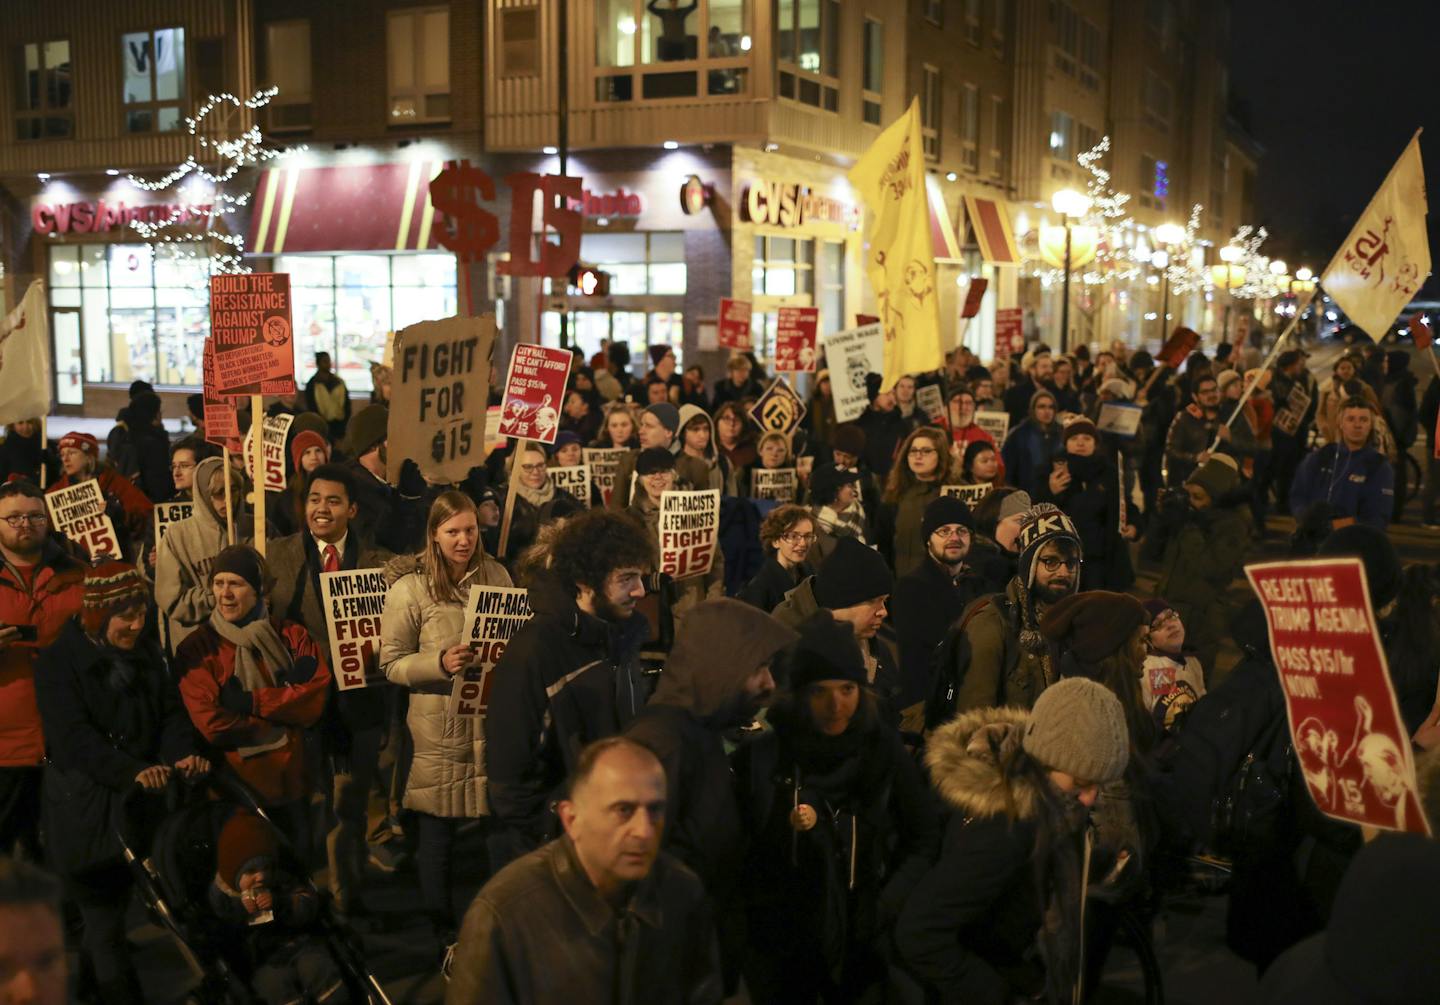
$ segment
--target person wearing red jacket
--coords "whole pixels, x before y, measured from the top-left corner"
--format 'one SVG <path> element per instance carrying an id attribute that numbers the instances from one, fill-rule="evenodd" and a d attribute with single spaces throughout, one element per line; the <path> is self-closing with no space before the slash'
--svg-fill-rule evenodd
<path id="1" fill-rule="evenodd" d="M 309 793 L 302 731 L 317 724 L 323 713 L 331 677 L 323 651 L 302 625 L 270 616 L 264 601 L 271 581 L 263 559 L 251 547 L 240 545 L 222 549 L 209 572 L 216 603 L 210 617 L 176 649 L 182 697 L 194 726 L 252 789 L 273 818 L 301 849 L 308 848 L 306 814 Z"/>
<path id="2" fill-rule="evenodd" d="M 47 515 L 42 493 L 34 484 L 22 480 L 0 484 L 0 856 L 8 855 L 18 839 L 38 861 L 38 831 L 41 766 L 45 749 L 35 690 L 35 662 L 40 650 L 54 643 L 66 621 L 81 609 L 84 568 L 47 537 Z"/>
<path id="3" fill-rule="evenodd" d="M 151 525 L 154 504 L 132 481 L 108 464 L 100 464 L 98 440 L 90 434 L 72 431 L 61 438 L 58 447 L 63 476 L 45 490 L 49 493 L 78 484 L 92 478 L 96 478 L 123 546 L 128 542 L 143 542 Z"/>

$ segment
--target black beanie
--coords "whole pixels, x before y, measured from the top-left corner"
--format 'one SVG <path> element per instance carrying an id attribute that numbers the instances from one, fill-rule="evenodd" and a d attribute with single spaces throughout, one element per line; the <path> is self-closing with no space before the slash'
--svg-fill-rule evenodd
<path id="1" fill-rule="evenodd" d="M 942 495 L 931 501 L 925 508 L 922 519 L 922 542 L 927 542 L 932 534 L 940 527 L 952 524 L 959 524 L 974 532 L 974 517 L 969 507 L 959 497 Z"/>
<path id="2" fill-rule="evenodd" d="M 222 573 L 230 573 L 243 579 L 256 591 L 257 595 L 261 594 L 264 575 L 263 559 L 253 548 L 243 545 L 232 545 L 221 550 L 212 563 L 209 575 L 212 581 L 215 575 Z"/>
<path id="3" fill-rule="evenodd" d="M 1369 589 L 1372 606 L 1377 610 L 1385 607 L 1398 597 L 1402 586 L 1403 568 L 1393 544 L 1386 533 L 1374 527 L 1357 523 L 1334 531 L 1321 543 L 1316 557 L 1358 557 L 1362 561 Z"/>
<path id="4" fill-rule="evenodd" d="M 635 470 L 637 475 L 642 476 L 675 470 L 675 457 L 669 450 L 662 447 L 652 447 L 641 451 L 637 457 Z"/>
<path id="5" fill-rule="evenodd" d="M 820 567 L 814 579 L 813 593 L 818 606 L 832 610 L 844 609 L 881 596 L 888 596 L 893 590 L 893 575 L 884 558 L 876 551 L 852 538 L 842 537 Z"/>
<path id="6" fill-rule="evenodd" d="M 827 611 L 820 611 L 810 617 L 799 626 L 800 640 L 794 647 L 789 664 L 790 670 L 789 688 L 792 692 L 798 694 L 811 684 L 826 680 L 841 680 L 863 685 L 867 683 L 867 674 L 863 655 L 851 627 L 846 623 L 838 621 Z"/>

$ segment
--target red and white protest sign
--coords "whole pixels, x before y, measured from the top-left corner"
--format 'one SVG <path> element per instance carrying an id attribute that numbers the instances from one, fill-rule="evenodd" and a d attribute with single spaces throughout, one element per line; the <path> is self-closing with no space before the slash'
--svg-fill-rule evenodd
<path id="1" fill-rule="evenodd" d="M 982 278 L 974 278 L 969 283 L 966 296 L 961 313 L 961 318 L 965 319 L 972 318 L 978 315 L 984 295 L 988 288 L 988 279 Z"/>
<path id="2" fill-rule="evenodd" d="M 1418 801 L 1410 739 L 1401 717 L 1373 612 L 1362 562 L 1357 557 L 1255 564 L 1244 569 L 1266 612 L 1272 655 L 1285 696 L 1292 741 L 1307 787 L 1317 807 L 1328 816 L 1364 826 L 1429 834 L 1428 826 Z"/>
<path id="3" fill-rule="evenodd" d="M 215 349 L 215 391 L 223 395 L 267 394 L 292 396 L 295 392 L 294 373 L 294 347 L 291 313 L 290 276 L 285 273 L 252 273 L 248 274 L 212 276 L 210 282 L 210 314 L 211 336 Z"/>
<path id="4" fill-rule="evenodd" d="M 224 449 L 240 451 L 241 441 L 235 404 L 231 397 L 220 395 L 215 389 L 214 366 L 214 346 L 212 337 L 207 337 L 204 344 L 202 357 L 203 375 L 203 408 L 204 436 L 207 442 Z"/>
<path id="5" fill-rule="evenodd" d="M 778 310 L 774 363 L 776 372 L 814 372 L 816 359 L 816 343 L 819 318 L 819 309 L 814 307 L 783 307 Z"/>
<path id="6" fill-rule="evenodd" d="M 462 641 L 472 647 L 474 661 L 455 676 L 447 711 L 454 716 L 483 717 L 487 711 L 493 670 L 514 635 L 533 615 L 526 588 L 473 586 L 469 594 L 464 624 L 466 628 Z"/>
<path id="7" fill-rule="evenodd" d="M 746 351 L 752 349 L 751 330 L 752 302 L 727 298 L 721 298 L 718 315 L 718 343 L 720 347 Z"/>
<path id="8" fill-rule="evenodd" d="M 1023 328 L 1023 310 L 1019 308 L 996 309 L 995 328 L 995 347 L 994 354 L 996 359 L 1005 359 L 1012 355 L 1022 355 L 1025 347 L 1025 338 Z"/>
<path id="9" fill-rule="evenodd" d="M 287 485 L 287 460 L 286 441 L 290 427 L 294 420 L 294 415 L 265 416 L 262 423 L 262 449 L 264 457 L 263 490 L 269 492 L 283 492 Z M 252 425 L 245 435 L 243 442 L 243 453 L 248 460 L 251 454 Z"/>
<path id="10" fill-rule="evenodd" d="M 678 579 L 705 575 L 710 571 L 718 544 L 720 493 L 718 489 L 693 491 L 669 491 L 662 494 L 658 526 L 660 542 L 660 571 Z"/>
<path id="11" fill-rule="evenodd" d="M 550 348 L 528 343 L 516 344 L 511 360 L 502 406 L 499 435 L 553 444 L 559 431 L 560 409 L 564 401 L 566 385 L 574 356 L 569 350 Z"/>
<path id="12" fill-rule="evenodd" d="M 96 480 L 90 479 L 84 482 L 46 493 L 45 500 L 49 512 L 51 525 L 69 540 L 81 548 L 92 558 L 108 555 L 119 559 L 122 553 L 113 524 L 106 512 L 104 496 Z"/>
<path id="13" fill-rule="evenodd" d="M 339 690 L 357 689 L 387 683 L 378 663 L 381 635 L 381 621 L 387 589 L 384 569 L 373 568 L 323 573 L 319 576 L 330 644 L 331 669 Z"/>

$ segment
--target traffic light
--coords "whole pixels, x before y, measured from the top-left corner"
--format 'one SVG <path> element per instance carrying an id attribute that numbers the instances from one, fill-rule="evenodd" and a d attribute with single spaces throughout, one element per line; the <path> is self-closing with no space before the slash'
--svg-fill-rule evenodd
<path id="1" fill-rule="evenodd" d="M 571 269 L 568 275 L 569 284 L 572 289 L 578 291 L 581 295 L 603 297 L 609 296 L 611 275 L 592 266 L 577 263 Z"/>

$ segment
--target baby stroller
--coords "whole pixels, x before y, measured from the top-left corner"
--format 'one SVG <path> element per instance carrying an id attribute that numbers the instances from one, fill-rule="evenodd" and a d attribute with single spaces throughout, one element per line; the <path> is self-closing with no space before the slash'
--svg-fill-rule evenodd
<path id="1" fill-rule="evenodd" d="M 223 767 L 195 784 L 174 780 L 162 795 L 130 795 L 117 826 L 125 858 L 135 876 L 137 888 L 152 918 L 171 935 L 198 980 L 186 999 L 195 1005 L 253 1005 L 260 1000 L 250 982 L 249 962 L 237 948 L 233 931 L 217 920 L 207 905 L 207 894 L 216 874 L 217 837 L 225 821 L 238 810 L 249 811 L 264 820 L 269 819 L 247 786 Z M 318 899 L 319 914 L 310 931 L 334 961 L 349 1002 L 370 1005 L 391 1005 L 379 981 L 366 969 L 364 948 L 355 932 L 337 921 L 326 893 L 315 891 L 303 866 L 291 870 Z M 136 804 L 137 799 L 165 799 L 167 811 L 155 826 L 148 856 L 138 836 L 148 830 L 143 819 L 154 809 Z M 281 855 L 288 863 L 300 860 L 281 836 Z"/>

